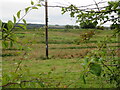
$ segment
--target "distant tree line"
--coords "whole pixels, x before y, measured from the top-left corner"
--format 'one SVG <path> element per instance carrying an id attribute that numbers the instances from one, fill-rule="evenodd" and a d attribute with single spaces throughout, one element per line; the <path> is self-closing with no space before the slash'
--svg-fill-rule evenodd
<path id="1" fill-rule="evenodd" d="M 67 25 L 66 24 L 65 29 L 80 29 L 80 27 L 76 25 L 75 26 L 73 25 Z"/>
<path id="2" fill-rule="evenodd" d="M 64 26 L 54 25 L 48 28 L 51 29 L 65 29 L 63 28 L 68 29 L 81 29 L 79 28 L 84 29 L 98 29 L 103 30 L 106 28 L 103 26 L 98 26 L 94 23 L 92 23 L 88 21 L 88 23 L 81 23 L 80 26 L 76 25 L 66 25 Z M 27 29 L 32 29 L 44 27 L 44 24 L 27 24 Z M 120 26 L 119 24 L 111 24 L 109 28 L 111 29 L 115 29 L 115 27 Z M 4 28 L 7 28 L 7 23 L 4 23 L 3 21 L 2 26 L 4 26 Z"/>
<path id="3" fill-rule="evenodd" d="M 81 29 L 79 28 L 84 29 L 96 29 L 103 30 L 107 28 L 111 29 L 111 30 L 116 28 L 114 27 L 120 26 L 120 24 L 112 24 L 108 27 L 100 26 L 94 23 L 88 21 L 88 23 L 81 23 L 80 26 L 76 25 L 75 26 L 73 25 L 65 25 L 65 29 Z"/>

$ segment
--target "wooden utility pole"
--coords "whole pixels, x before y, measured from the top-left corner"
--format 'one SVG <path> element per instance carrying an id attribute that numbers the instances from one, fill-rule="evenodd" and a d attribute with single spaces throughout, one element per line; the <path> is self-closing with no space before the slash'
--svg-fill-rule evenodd
<path id="1" fill-rule="evenodd" d="M 49 58 L 48 55 L 48 5 L 46 4 L 48 4 L 47 0 L 45 0 L 45 24 L 46 36 L 46 58 L 48 59 Z"/>

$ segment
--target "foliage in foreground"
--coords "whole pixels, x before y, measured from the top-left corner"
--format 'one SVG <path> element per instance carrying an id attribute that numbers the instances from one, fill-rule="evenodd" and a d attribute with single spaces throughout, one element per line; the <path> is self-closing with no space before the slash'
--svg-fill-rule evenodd
<path id="1" fill-rule="evenodd" d="M 90 46 L 88 47 L 86 45 L 91 45 L 91 40 L 103 41 L 103 34 L 105 37 L 107 35 L 110 36 L 112 34 L 113 31 L 111 30 L 109 31 L 107 30 L 106 31 L 101 31 L 99 30 L 99 33 L 96 33 L 97 36 L 99 36 L 100 35 L 100 37 L 90 39 L 90 42 L 86 43 L 80 43 L 84 45 L 70 45 L 62 43 L 63 41 L 66 41 L 66 33 L 64 33 L 60 31 L 54 31 L 54 30 L 52 30 L 50 31 L 50 35 L 52 39 L 52 40 L 58 38 L 57 40 L 57 42 L 61 42 L 61 43 L 58 44 L 55 44 L 55 43 L 50 44 L 50 56 L 51 59 L 45 59 L 45 57 L 44 58 L 39 56 L 43 56 L 43 54 L 41 52 L 44 52 L 44 49 L 43 46 L 44 46 L 44 44 L 42 44 L 43 39 L 42 41 L 38 37 L 41 37 L 42 39 L 41 32 L 40 31 L 20 31 L 15 32 L 21 37 L 21 43 L 26 41 L 26 43 L 23 44 L 29 46 L 33 49 L 32 51 L 18 50 L 13 48 L 5 50 L 4 55 L 8 53 L 13 53 L 13 56 L 4 56 L 3 62 L 3 71 L 4 71 L 3 76 L 4 76 L 3 81 L 4 82 L 3 85 L 6 85 L 9 82 L 9 83 L 16 83 L 16 84 L 9 84 L 10 85 L 5 87 L 6 88 L 12 87 L 11 88 L 18 87 L 18 88 L 26 87 L 26 88 L 29 87 L 32 88 L 32 87 L 39 88 L 39 87 L 44 88 L 39 85 L 38 84 L 39 81 L 41 81 L 41 83 L 44 83 L 45 89 L 46 87 L 50 88 L 63 88 L 66 85 L 69 89 L 70 87 L 72 88 L 76 86 L 77 87 L 85 88 L 86 87 L 90 88 L 90 87 L 99 87 L 99 88 L 106 87 L 115 87 L 115 83 L 114 81 L 109 84 L 109 75 L 104 75 L 105 72 L 106 74 L 110 71 L 104 68 L 103 65 L 101 64 L 101 58 L 103 61 L 105 61 L 105 65 L 109 65 L 108 67 L 111 69 L 113 68 L 110 68 L 110 65 L 113 65 L 112 67 L 114 67 L 115 63 L 114 64 L 110 63 L 114 59 L 115 60 L 116 59 L 117 60 L 117 55 L 116 51 L 114 50 L 115 49 L 115 47 L 110 47 L 107 49 L 105 47 L 111 46 L 111 45 L 116 45 L 117 42 L 116 38 L 114 37 L 111 38 L 113 40 L 110 43 L 106 45 L 104 43 L 107 43 L 105 39 L 105 42 L 99 42 L 99 43 L 96 42 L 95 45 L 97 46 L 96 48 L 92 48 L 92 49 L 97 49 L 96 51 L 88 51 L 87 57 L 86 54 L 82 56 L 79 56 L 76 58 L 73 56 L 80 53 L 86 53 L 84 49 L 91 49 L 91 47 Z M 74 34 L 71 35 L 71 33 L 70 32 L 67 32 L 67 43 L 69 43 L 69 39 L 73 39 L 74 40 L 73 37 Z M 53 36 L 57 34 L 65 34 L 63 36 L 65 36 L 64 39 L 62 42 L 58 40 L 61 40 L 61 38 L 62 36 L 59 36 L 59 39 L 58 36 Z M 87 71 L 85 72 L 83 70 L 87 68 L 87 65 L 83 65 L 84 64 L 83 61 L 87 63 L 90 62 L 90 68 L 88 67 Z M 84 78 L 85 77 L 86 84 L 83 84 L 83 81 L 80 79 L 84 77 L 82 75 L 84 75 L 85 74 Z M 69 56 L 71 55 L 71 59 L 65 59 L 66 57 L 62 56 L 63 53 L 69 58 Z M 99 56 L 104 55 L 104 58 L 103 59 Z M 83 63 L 82 65 L 83 65 L 83 68 L 78 68 L 81 67 L 81 63 Z M 16 55 L 17 54 L 17 52 L 21 52 L 21 54 Z M 76 32 L 78 30 L 74 31 L 75 35 L 77 35 Z M 75 51 L 81 51 L 81 52 L 76 52 L 76 54 L 75 54 Z M 35 42 L 33 42 L 34 40 L 39 40 Z M 83 46 L 88 48 L 81 48 Z M 52 49 L 52 47 L 56 48 L 56 49 Z M 53 70 L 52 73 L 50 73 L 52 69 Z M 21 83 L 22 86 L 20 87 L 20 83 Z M 59 50 L 64 52 L 59 52 Z M 73 70 L 73 67 L 75 67 L 75 69 Z M 97 47 L 101 50 L 98 50 Z M 96 57 L 93 55 L 96 54 Z M 34 83 L 33 86 L 32 86 L 32 83 Z M 84 30 L 82 32 L 86 32 Z M 40 35 L 36 37 L 36 35 Z M 15 56 L 14 56 L 14 52 L 15 52 Z M 76 60 L 74 62 L 72 60 Z M 66 74 L 66 78 L 64 74 Z M 51 52 L 52 51 L 54 50 L 54 52 Z M 86 58 L 84 59 L 83 56 Z M 98 68 L 95 70 L 96 67 Z M 17 75 L 14 77 L 15 74 Z M 28 41 L 30 39 L 31 41 Z M 116 41 L 116 43 L 113 42 Z M 68 45 L 69 47 L 66 47 Z M 80 48 L 77 48 L 79 46 Z M 91 53 L 88 53 L 88 52 L 91 52 Z M 10 67 L 13 67 L 12 69 Z M 102 67 L 102 70 L 101 70 L 101 67 Z M 59 85 L 59 82 L 60 82 L 60 85 Z M 22 54 L 23 56 L 20 55 Z M 78 36 L 80 35 L 78 34 Z M 96 37 L 95 35 L 94 37 Z M 98 45 L 96 45 L 97 43 Z M 116 49 L 118 48 L 116 47 Z M 68 56 L 66 54 L 68 54 Z M 55 57 L 54 55 L 56 55 Z M 61 57 L 63 58 L 61 59 Z M 114 57 L 113 59 L 112 57 Z M 11 58 L 10 60 L 9 58 Z M 83 59 L 81 59 L 82 57 Z M 86 61 L 85 59 L 87 59 Z M 19 69 L 17 69 L 18 67 Z M 60 68 L 61 70 L 59 70 Z M 98 72 L 96 73 L 96 71 Z M 41 73 L 40 75 L 39 73 Z M 71 79 L 70 77 L 72 77 Z M 69 39 L 68 39 L 69 36 Z M 41 44 L 40 41 L 41 41 Z M 71 46 L 72 46 L 72 49 Z M 114 55 L 114 56 L 111 55 Z M 113 61 L 116 62 L 116 61 Z M 16 73 L 15 73 L 16 70 Z M 92 75 L 92 78 L 91 75 Z M 80 78 L 81 75 L 81 78 Z M 20 83 L 17 82 L 20 82 Z M 70 83 L 70 86 L 69 86 Z M 39 47 L 39 49 L 38 48 Z M 67 66 L 67 68 L 66 67 Z M 35 84 L 35 86 L 34 85 Z"/>
<path id="2" fill-rule="evenodd" d="M 0 19 L 0 29 L 2 32 L 2 41 L 3 47 L 7 48 L 11 47 L 9 48 L 13 47 L 13 45 L 21 49 L 23 48 L 18 44 L 18 38 L 15 33 L 15 30 L 26 30 L 26 28 L 27 24 L 25 19 L 24 18 L 30 11 L 34 9 L 39 9 L 37 8 L 42 6 L 39 4 L 39 1 L 36 5 L 32 0 L 31 2 L 31 6 L 26 8 L 24 8 L 26 9 L 22 11 L 24 11 L 24 15 L 22 16 L 21 14 L 22 10 L 19 10 L 16 15 L 17 16 L 13 16 L 13 21 L 9 20 L 7 23 L 3 23 Z M 20 21 L 23 21 L 24 24 L 19 24 Z"/>
<path id="3" fill-rule="evenodd" d="M 62 8 L 63 15 L 66 12 L 70 12 L 70 16 L 72 17 L 76 17 L 77 18 L 77 22 L 79 22 L 81 26 L 88 25 L 91 23 L 95 25 L 95 26 L 99 23 L 97 22 L 101 22 L 101 24 L 105 23 L 109 21 L 111 21 L 115 28 L 114 32 L 112 36 L 105 37 L 105 40 L 97 43 L 101 45 L 98 45 L 98 46 L 97 50 L 93 50 L 90 54 L 89 52 L 90 55 L 87 55 L 84 59 L 85 61 L 84 66 L 84 70 L 83 79 L 86 84 L 85 76 L 86 77 L 86 72 L 90 72 L 97 76 L 101 76 L 101 74 L 102 70 L 109 73 L 104 73 L 104 76 L 107 76 L 109 78 L 110 82 L 115 81 L 116 85 L 116 87 L 120 87 L 120 74 L 119 76 L 120 62 L 117 60 L 115 60 L 115 54 L 111 53 L 109 54 L 112 56 L 109 61 L 108 57 L 107 59 L 108 55 L 108 51 L 111 51 L 110 47 L 107 46 L 107 44 L 111 41 L 111 37 L 115 36 L 120 34 L 120 24 L 119 26 L 120 19 L 119 21 L 120 15 L 120 1 L 118 0 L 114 1 L 110 1 L 107 6 L 103 8 L 99 8 L 99 4 L 95 2 L 96 8 L 97 9 L 92 9 L 88 10 L 86 9 L 84 10 L 77 7 L 73 5 L 70 5 L 70 6 L 66 8 Z M 110 15 L 113 13 L 117 14 L 116 15 L 116 17 Z M 105 70 L 107 69 L 108 71 Z M 112 51 L 114 51 L 113 49 Z"/>

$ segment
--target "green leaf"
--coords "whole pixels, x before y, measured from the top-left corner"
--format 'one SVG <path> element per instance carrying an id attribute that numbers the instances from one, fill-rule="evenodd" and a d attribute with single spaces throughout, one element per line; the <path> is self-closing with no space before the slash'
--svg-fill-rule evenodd
<path id="1" fill-rule="evenodd" d="M 9 45 L 7 41 L 3 41 L 2 44 L 3 47 L 8 48 L 8 44 Z"/>
<path id="2" fill-rule="evenodd" d="M 13 47 L 13 41 L 10 41 L 10 47 Z"/>
<path id="3" fill-rule="evenodd" d="M 65 8 L 62 7 L 62 11 L 61 9 L 62 13 L 63 15 L 66 11 Z"/>
<path id="4" fill-rule="evenodd" d="M 85 76 L 84 74 L 82 78 L 84 83 L 85 85 L 86 83 Z"/>
<path id="5" fill-rule="evenodd" d="M 7 24 L 8 31 L 9 30 L 13 28 L 13 23 L 10 19 Z"/>
<path id="6" fill-rule="evenodd" d="M 62 7 L 62 11 L 64 11 L 66 9 Z"/>
<path id="7" fill-rule="evenodd" d="M 30 8 L 31 7 L 27 7 L 26 9 L 25 7 L 25 13 L 27 13 Z"/>
<path id="8" fill-rule="evenodd" d="M 2 21 L 0 19 L 0 29 L 2 26 Z"/>
<path id="9" fill-rule="evenodd" d="M 86 65 L 89 61 L 89 58 L 85 58 L 84 62 Z"/>
<path id="10" fill-rule="evenodd" d="M 15 42 L 14 41 L 14 46 L 18 49 L 22 50 L 23 48 L 19 43 Z"/>
<path id="11" fill-rule="evenodd" d="M 41 4 L 38 4 L 36 5 L 41 7 Z"/>
<path id="12" fill-rule="evenodd" d="M 19 23 L 19 27 L 25 30 L 26 30 L 26 25 L 20 24 Z"/>
<path id="13" fill-rule="evenodd" d="M 32 49 L 29 47 L 25 47 L 25 45 L 23 49 L 27 51 L 31 51 Z"/>
<path id="14" fill-rule="evenodd" d="M 90 71 L 91 73 L 97 75 L 95 76 L 100 76 L 101 75 L 102 67 L 98 64 L 94 63 L 91 63 L 90 66 Z"/>
<path id="15" fill-rule="evenodd" d="M 13 16 L 14 23 L 16 23 L 16 18 L 17 17 Z"/>
<path id="16" fill-rule="evenodd" d="M 99 60 L 100 59 L 96 57 L 92 57 L 91 60 L 91 62 L 95 63 L 93 62 L 98 62 Z"/>
<path id="17" fill-rule="evenodd" d="M 32 7 L 32 9 L 39 9 L 36 7 Z"/>
<path id="18" fill-rule="evenodd" d="M 27 24 L 25 19 L 23 19 L 24 24 L 26 25 Z"/>
<path id="19" fill-rule="evenodd" d="M 76 13 L 72 12 L 70 14 L 71 17 L 74 17 L 74 14 Z"/>
<path id="20" fill-rule="evenodd" d="M 31 5 L 34 5 L 34 2 L 31 0 Z"/>
<path id="21" fill-rule="evenodd" d="M 89 63 L 89 58 L 86 57 L 84 60 L 83 67 L 85 68 Z"/>
<path id="22" fill-rule="evenodd" d="M 116 2 L 113 6 L 114 11 L 116 8 L 117 10 L 118 5 Z"/>
<path id="23" fill-rule="evenodd" d="M 20 18 L 20 14 L 21 10 L 20 9 L 17 13 L 17 17 Z"/>
<path id="24" fill-rule="evenodd" d="M 38 81 L 38 83 L 41 87 L 45 87 L 44 83 L 40 81 Z"/>
<path id="25" fill-rule="evenodd" d="M 102 62 L 103 60 L 103 58 L 100 58 L 99 61 Z"/>

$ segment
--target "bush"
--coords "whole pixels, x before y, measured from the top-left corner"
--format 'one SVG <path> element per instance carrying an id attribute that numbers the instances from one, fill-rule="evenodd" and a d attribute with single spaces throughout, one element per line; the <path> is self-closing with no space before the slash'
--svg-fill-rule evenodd
<path id="1" fill-rule="evenodd" d="M 111 29 L 119 28 L 120 30 L 120 24 L 113 24 L 110 26 L 110 30 Z"/>
<path id="2" fill-rule="evenodd" d="M 94 34 L 95 36 L 95 32 L 94 31 L 91 31 L 84 33 L 81 35 L 80 36 L 82 40 L 80 41 L 85 42 L 86 42 L 90 40 L 93 36 Z"/>
<path id="3" fill-rule="evenodd" d="M 73 26 L 71 25 L 67 25 L 66 24 L 65 29 L 73 29 Z"/>
<path id="4" fill-rule="evenodd" d="M 88 20 L 85 22 L 81 22 L 80 25 L 82 29 L 87 29 L 92 28 L 90 29 L 96 28 L 97 22 L 91 22 Z"/>
<path id="5" fill-rule="evenodd" d="M 97 26 L 96 28 L 100 30 L 104 30 L 104 26 Z"/>
<path id="6" fill-rule="evenodd" d="M 74 42 L 78 45 L 82 42 L 88 42 L 93 36 L 94 34 L 95 36 L 95 31 L 88 31 L 90 32 L 86 32 L 80 35 L 80 39 L 75 39 Z"/>

